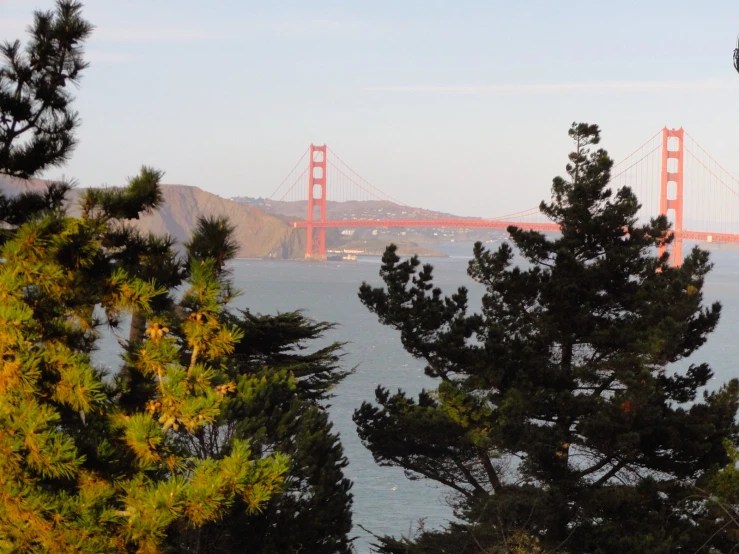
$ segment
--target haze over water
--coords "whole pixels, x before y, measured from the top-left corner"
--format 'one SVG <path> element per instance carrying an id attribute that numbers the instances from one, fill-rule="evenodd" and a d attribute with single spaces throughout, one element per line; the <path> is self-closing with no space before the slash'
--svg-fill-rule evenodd
<path id="1" fill-rule="evenodd" d="M 409 481 L 399 468 L 379 467 L 359 441 L 351 414 L 366 400 L 373 400 L 375 388 L 380 384 L 393 391 L 400 388 L 415 396 L 424 387 L 433 388 L 436 383 L 423 374 L 424 361 L 414 359 L 401 347 L 399 333 L 383 325 L 360 302 L 356 294 L 363 280 L 379 286 L 380 258 L 361 258 L 357 263 L 315 263 L 250 260 L 236 260 L 232 265 L 235 285 L 244 292 L 234 303 L 235 307 L 266 314 L 302 309 L 311 318 L 338 323 L 338 327 L 326 335 L 326 341 L 347 342 L 343 364 L 347 368 L 356 366 L 357 370 L 336 388 L 336 397 L 331 400 L 330 413 L 350 463 L 345 473 L 353 482 L 356 546 L 359 553 L 369 552 L 369 536 L 355 524 L 360 524 L 377 534 L 407 535 L 410 528 L 416 529 L 418 518 L 425 518 L 426 527 L 437 527 L 452 519 L 451 510 L 446 506 L 443 489 L 423 481 Z M 691 361 L 709 363 L 716 374 L 711 389 L 739 374 L 739 340 L 739 252 L 725 250 L 710 253 L 716 267 L 708 276 L 704 290 L 706 303 L 721 300 L 723 308 L 720 325 Z M 466 276 L 467 262 L 471 257 L 472 243 L 433 245 L 450 257 L 429 259 L 435 269 L 435 282 L 447 295 L 462 285 L 469 287 L 471 309 L 476 309 L 483 290 Z M 108 339 L 100 354 L 102 363 L 113 367 L 117 366 L 111 343 Z"/>

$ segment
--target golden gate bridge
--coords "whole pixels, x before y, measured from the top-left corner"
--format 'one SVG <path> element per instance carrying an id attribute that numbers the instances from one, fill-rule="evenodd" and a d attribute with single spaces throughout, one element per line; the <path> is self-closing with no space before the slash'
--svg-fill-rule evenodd
<path id="1" fill-rule="evenodd" d="M 629 185 L 641 204 L 638 217 L 642 223 L 659 214 L 665 214 L 672 223 L 675 237 L 671 247 L 671 263 L 676 266 L 681 265 L 683 241 L 699 241 L 715 243 L 739 243 L 739 181 L 726 170 L 684 129 L 669 129 L 665 127 L 613 167 L 611 185 L 613 190 Z M 506 229 L 511 225 L 526 229 L 547 232 L 558 232 L 558 225 L 544 218 L 537 207 L 491 218 L 446 218 L 425 210 L 410 207 L 376 187 L 358 174 L 327 146 L 311 144 L 291 171 L 270 197 L 273 201 L 306 202 L 306 219 L 291 222 L 293 228 L 306 228 L 306 260 L 325 260 L 327 256 L 326 243 L 326 228 L 444 228 L 467 229 Z M 343 202 L 375 200 L 390 202 L 407 209 L 412 218 L 382 219 L 328 219 L 327 202 Z"/>

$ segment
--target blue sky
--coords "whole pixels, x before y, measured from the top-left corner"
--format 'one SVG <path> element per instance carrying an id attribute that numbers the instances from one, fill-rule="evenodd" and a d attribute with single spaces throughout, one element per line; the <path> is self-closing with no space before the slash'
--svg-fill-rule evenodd
<path id="1" fill-rule="evenodd" d="M 730 62 L 739 27 L 739 4 L 734 0 L 691 1 L 485 1 L 381 0 L 367 1 L 131 0 L 87 0 L 86 15 L 98 27 L 88 49 L 92 65 L 85 74 L 76 104 L 83 119 L 79 148 L 68 165 L 47 175 L 75 177 L 84 186 L 120 184 L 143 163 L 165 170 L 166 182 L 195 185 L 223 196 L 266 196 L 278 185 L 310 142 L 327 144 L 371 183 L 408 203 L 468 215 L 491 216 L 531 207 L 548 195 L 552 176 L 562 173 L 570 147 L 566 132 L 573 120 L 598 123 L 603 131 L 603 145 L 618 160 L 664 127 L 684 127 L 731 172 L 739 177 L 739 79 Z M 34 8 L 50 8 L 51 0 L 0 0 L 0 39 L 21 38 Z"/>

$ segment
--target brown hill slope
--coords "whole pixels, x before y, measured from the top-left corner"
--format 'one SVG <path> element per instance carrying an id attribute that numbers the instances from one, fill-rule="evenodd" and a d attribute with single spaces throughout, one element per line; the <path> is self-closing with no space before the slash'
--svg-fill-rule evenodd
<path id="1" fill-rule="evenodd" d="M 141 220 L 132 222 L 143 231 L 149 231 L 158 234 L 169 233 L 181 243 L 188 240 L 199 216 L 226 216 L 236 228 L 235 237 L 240 245 L 239 257 L 270 258 L 303 258 L 305 250 L 305 231 L 292 229 L 286 222 L 277 216 L 268 214 L 258 208 L 222 198 L 193 186 L 175 185 L 162 185 L 164 201 L 163 206 L 155 213 L 145 216 Z M 27 190 L 40 190 L 46 185 L 42 180 L 22 181 L 2 176 L 0 180 L 0 190 L 9 195 L 15 195 Z M 79 190 L 73 190 L 69 201 L 76 207 Z"/>
<path id="2" fill-rule="evenodd" d="M 236 228 L 235 237 L 241 246 L 238 257 L 275 258 L 294 258 L 303 257 L 305 250 L 305 240 L 302 232 L 293 229 L 284 221 L 257 208 L 222 198 L 195 187 L 180 185 L 164 185 L 163 189 L 164 203 L 158 211 L 143 217 L 139 223 L 140 228 L 156 233 L 168 233 L 182 242 L 190 237 L 198 216 L 226 216 Z"/>

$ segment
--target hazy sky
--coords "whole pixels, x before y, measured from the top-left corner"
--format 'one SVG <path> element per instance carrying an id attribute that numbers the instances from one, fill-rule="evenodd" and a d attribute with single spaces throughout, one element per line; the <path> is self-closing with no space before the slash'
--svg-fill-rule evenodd
<path id="1" fill-rule="evenodd" d="M 618 160 L 664 127 L 684 127 L 730 171 L 739 177 L 739 79 L 730 60 L 739 30 L 738 0 L 496 1 L 375 0 L 371 1 L 127 0 L 87 0 L 86 16 L 98 27 L 88 49 L 92 66 L 85 74 L 76 104 L 83 119 L 79 146 L 69 165 L 48 175 L 76 177 L 82 185 L 120 184 L 144 163 L 166 170 L 166 182 L 195 185 L 223 196 L 267 196 L 281 182 L 310 142 L 327 144 L 371 183 L 407 203 L 469 215 L 492 216 L 533 206 L 548 195 L 552 176 L 562 172 L 570 146 L 566 133 L 572 120 L 598 123 L 603 129 L 603 145 Z M 51 8 L 52 0 L 0 0 L 0 39 L 21 38 L 34 8 Z"/>

